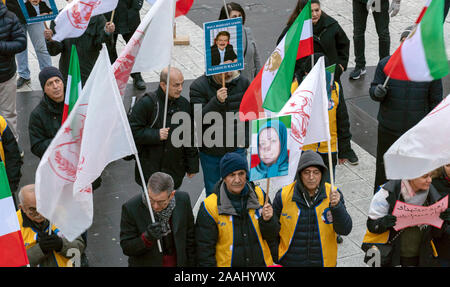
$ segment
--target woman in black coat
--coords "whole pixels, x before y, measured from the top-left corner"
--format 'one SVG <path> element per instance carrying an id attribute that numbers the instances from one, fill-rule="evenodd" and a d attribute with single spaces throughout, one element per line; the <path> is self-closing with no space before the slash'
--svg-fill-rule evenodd
<path id="1" fill-rule="evenodd" d="M 350 41 L 342 28 L 336 20 L 321 10 L 320 1 L 318 0 L 311 0 L 312 17 L 314 42 L 314 53 L 322 53 L 326 55 L 330 61 L 330 64 L 336 64 L 335 76 L 334 80 L 340 82 L 340 76 L 347 68 L 349 57 Z M 308 1 L 306 0 L 299 0 L 296 7 L 290 17 L 285 28 L 282 32 L 277 42 L 278 44 L 285 35 Z M 299 66 L 299 62 L 296 66 L 296 71 Z"/>

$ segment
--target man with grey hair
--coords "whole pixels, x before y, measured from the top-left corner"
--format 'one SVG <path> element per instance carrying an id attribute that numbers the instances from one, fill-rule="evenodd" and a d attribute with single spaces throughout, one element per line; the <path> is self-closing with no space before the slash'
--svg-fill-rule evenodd
<path id="1" fill-rule="evenodd" d="M 28 258 L 31 266 L 48 267 L 72 267 L 73 263 L 70 259 L 78 254 L 79 255 L 85 250 L 85 243 L 81 236 L 70 242 L 65 238 L 55 226 L 51 226 L 52 233 L 49 235 L 49 221 L 37 211 L 36 207 L 35 184 L 25 185 L 18 193 L 19 203 L 19 208 L 17 215 Z"/>
<path id="2" fill-rule="evenodd" d="M 124 254 L 129 257 L 128 262 L 130 267 L 156 266 L 171 267 L 191 267 L 195 266 L 195 251 L 194 220 L 189 195 L 185 192 L 174 190 L 174 181 L 170 175 L 162 172 L 156 172 L 150 178 L 148 182 L 148 195 L 151 207 L 154 214 L 155 222 L 152 222 L 146 196 L 143 194 L 136 195 L 128 201 L 122 206 L 122 211 L 120 229 L 120 244 Z M 162 253 L 159 250 L 158 241 L 161 243 Z"/>
<path id="3" fill-rule="evenodd" d="M 147 182 L 150 176 L 154 173 L 159 171 L 168 173 L 172 176 L 175 186 L 175 190 L 179 188 L 186 174 L 190 179 L 199 171 L 199 161 L 197 148 L 193 147 L 193 135 L 191 107 L 188 101 L 181 95 L 183 88 L 184 78 L 182 73 L 179 69 L 172 67 L 170 70 L 169 88 L 167 84 L 168 80 L 168 69 L 167 67 L 162 70 L 160 77 L 160 84 L 157 90 L 153 92 L 145 94 L 134 106 L 129 117 L 130 126 L 133 134 L 134 139 L 137 145 L 145 182 Z M 176 139 L 172 140 L 172 133 L 180 127 L 190 127 L 182 130 L 181 139 Z M 172 119 L 178 113 L 183 114 L 185 117 L 177 123 L 172 123 Z M 142 183 L 139 172 L 136 165 L 135 174 L 135 180 L 140 186 Z M 164 118 L 166 99 L 166 91 L 168 88 L 168 94 L 166 124 Z"/>

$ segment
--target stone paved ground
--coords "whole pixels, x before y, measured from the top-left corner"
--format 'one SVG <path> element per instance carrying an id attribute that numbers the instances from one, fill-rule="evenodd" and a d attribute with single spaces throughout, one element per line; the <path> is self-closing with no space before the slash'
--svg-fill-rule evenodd
<path id="1" fill-rule="evenodd" d="M 336 184 L 344 194 L 347 208 L 353 220 L 353 229 L 350 235 L 345 237 L 343 243 L 339 245 L 338 260 L 338 266 L 365 266 L 362 260 L 363 254 L 359 247 L 364 235 L 367 212 L 372 194 L 375 170 L 375 158 L 353 142 L 353 147 L 361 161 L 358 166 L 341 165 L 336 168 Z M 201 27 L 195 24 L 187 17 L 177 17 L 177 34 L 190 36 L 190 46 L 174 46 L 172 65 L 182 70 L 186 80 L 192 80 L 204 73 L 203 31 Z M 424 1 L 404 0 L 399 14 L 391 20 L 391 53 L 396 49 L 400 35 L 404 28 L 414 23 Z M 351 0 L 322 0 L 322 9 L 332 16 L 336 18 L 346 32 L 348 36 L 352 41 L 352 19 Z M 375 66 L 378 61 L 378 45 L 373 18 L 369 15 L 366 40 L 366 57 L 368 66 Z M 18 93 L 41 90 L 38 79 L 39 68 L 31 42 L 29 40 L 29 60 L 32 79 L 31 83 L 20 89 Z M 154 72 L 143 73 L 146 82 L 159 82 L 159 75 Z M 116 237 L 108 238 L 105 242 L 110 242 L 108 247 L 117 252 L 118 245 L 117 238 L 119 232 L 115 231 Z M 447 53 L 450 49 L 450 39 L 449 35 L 450 17 L 445 24 Z M 352 43 L 349 67 L 354 66 L 353 40 Z M 118 51 L 123 49 L 125 42 L 119 37 Z M 150 6 L 145 2 L 144 7 L 141 12 L 143 16 Z M 58 66 L 58 56 L 52 58 L 53 66 Z M 62 9 L 64 1 L 57 0 L 58 7 Z M 193 209 L 196 210 L 203 197 L 200 197 Z M 271 190 L 269 195 L 273 198 L 276 191 Z M 94 236 L 102 236 L 93 229 Z M 280 28 L 285 21 L 284 18 L 280 20 Z M 288 15 L 291 10 L 282 12 Z M 253 1 L 240 1 L 244 3 Z"/>

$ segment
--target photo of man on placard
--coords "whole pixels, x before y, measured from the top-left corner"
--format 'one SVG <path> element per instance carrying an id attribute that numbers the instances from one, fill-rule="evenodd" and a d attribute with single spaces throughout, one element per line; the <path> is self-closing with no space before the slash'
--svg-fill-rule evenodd
<path id="1" fill-rule="evenodd" d="M 28 24 L 33 23 L 39 22 L 48 21 L 55 19 L 58 13 L 57 7 L 54 0 L 17 0 L 21 8 L 26 21 Z"/>
<path id="2" fill-rule="evenodd" d="M 211 65 L 215 66 L 224 64 L 225 61 L 237 62 L 237 55 L 234 50 L 233 46 L 230 44 L 231 34 L 227 31 L 221 31 L 214 37 L 214 44 L 211 48 Z"/>

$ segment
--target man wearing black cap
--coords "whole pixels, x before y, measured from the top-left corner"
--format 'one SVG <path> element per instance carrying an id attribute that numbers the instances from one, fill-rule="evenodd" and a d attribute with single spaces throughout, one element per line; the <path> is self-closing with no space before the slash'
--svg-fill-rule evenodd
<path id="1" fill-rule="evenodd" d="M 279 231 L 278 218 L 274 216 L 272 207 L 269 203 L 265 203 L 266 195 L 261 188 L 248 181 L 248 171 L 247 162 L 239 153 L 226 153 L 220 161 L 220 175 L 222 179 L 216 185 L 213 192 L 205 199 L 198 212 L 196 224 L 197 260 L 198 265 L 204 267 L 258 267 L 274 265 L 269 245 L 275 241 Z"/>
<path id="2" fill-rule="evenodd" d="M 377 118 L 378 122 L 378 134 L 376 164 L 376 171 L 374 189 L 374 193 L 377 192 L 381 185 L 387 182 L 384 165 L 383 155 L 397 139 L 421 120 L 441 102 L 443 98 L 443 88 L 441 79 L 428 82 L 421 82 L 405 81 L 390 79 L 385 87 L 383 86 L 386 80 L 387 76 L 384 72 L 385 67 L 390 58 L 390 55 L 380 61 L 377 66 L 374 77 L 369 92 L 370 97 L 375 101 L 379 102 L 380 106 Z M 401 35 L 400 42 L 403 42 L 414 29 L 414 26 L 408 26 Z"/>
<path id="3" fill-rule="evenodd" d="M 65 96 L 63 77 L 60 71 L 56 68 L 51 66 L 43 69 L 39 74 L 39 78 L 44 94 L 41 101 L 31 113 L 29 121 L 29 133 L 31 149 L 32 153 L 40 158 L 42 157 L 54 137 L 61 126 L 64 103 L 64 94 Z"/>
<path id="4" fill-rule="evenodd" d="M 337 235 L 348 235 L 352 228 L 352 220 L 345 207 L 343 196 L 337 188 L 331 189 L 331 185 L 325 182 L 325 174 L 328 170 L 319 154 L 310 150 L 302 153 L 298 166 L 295 181 L 282 189 L 275 195 L 273 208 L 275 216 L 279 219 L 280 226 L 277 262 L 286 267 L 335 267 L 337 263 Z"/>

